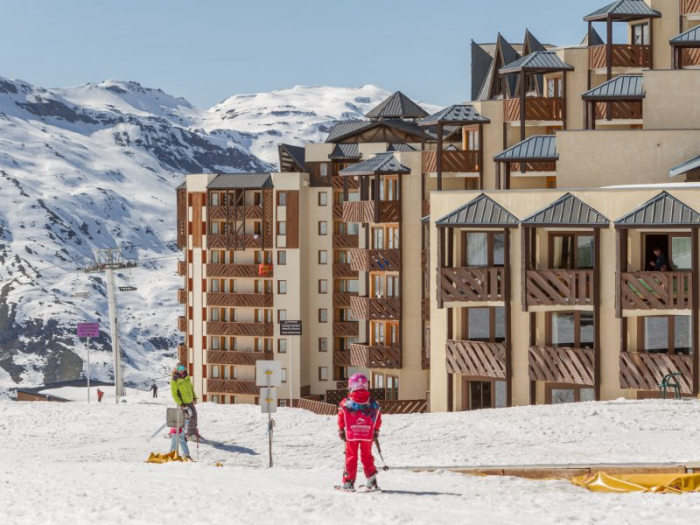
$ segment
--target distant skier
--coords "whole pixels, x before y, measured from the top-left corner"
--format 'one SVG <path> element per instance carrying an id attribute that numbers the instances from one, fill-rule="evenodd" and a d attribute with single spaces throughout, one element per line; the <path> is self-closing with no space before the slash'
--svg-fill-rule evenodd
<path id="1" fill-rule="evenodd" d="M 171 387 L 172 397 L 181 409 L 189 408 L 191 411 L 191 415 L 186 433 L 187 437 L 198 435 L 197 426 L 197 412 L 195 406 L 197 400 L 190 377 L 189 377 L 185 364 L 179 363 L 173 373 L 171 381 Z"/>
<path id="2" fill-rule="evenodd" d="M 181 456 L 188 460 L 192 460 L 184 433 L 184 427 L 182 428 L 170 428 L 169 434 L 171 437 L 171 447 L 170 452 L 178 450 L 178 440 L 179 442 L 179 448 Z M 190 417 L 190 410 L 188 407 L 185 411 L 186 417 L 185 426 L 186 428 Z"/>
<path id="3" fill-rule="evenodd" d="M 101 402 L 104 395 L 104 392 L 102 391 L 98 388 L 97 390 L 98 402 Z"/>
<path id="4" fill-rule="evenodd" d="M 150 390 L 151 390 L 153 394 L 152 398 L 156 398 L 158 397 L 157 392 L 158 394 L 158 388 L 155 382 L 154 382 L 151 387 Z"/>
<path id="5" fill-rule="evenodd" d="M 350 394 L 340 402 L 338 414 L 339 438 L 345 442 L 346 465 L 343 477 L 343 490 L 354 490 L 356 476 L 358 464 L 358 451 L 363 465 L 364 473 L 367 479 L 366 488 L 370 490 L 378 490 L 377 473 L 372 452 L 373 441 L 378 438 L 381 421 L 380 407 L 376 401 L 369 395 L 367 378 L 361 374 L 354 374 L 348 381 Z"/>

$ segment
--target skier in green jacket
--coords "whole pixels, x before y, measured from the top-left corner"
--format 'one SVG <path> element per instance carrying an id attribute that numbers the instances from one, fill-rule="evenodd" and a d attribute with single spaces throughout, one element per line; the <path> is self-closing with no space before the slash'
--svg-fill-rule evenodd
<path id="1" fill-rule="evenodd" d="M 195 406 L 197 400 L 191 380 L 190 376 L 188 375 L 186 366 L 179 362 L 173 373 L 171 380 L 171 390 L 173 398 L 181 409 L 189 408 L 191 412 L 186 433 L 187 437 L 198 435 L 197 424 L 197 412 Z"/>

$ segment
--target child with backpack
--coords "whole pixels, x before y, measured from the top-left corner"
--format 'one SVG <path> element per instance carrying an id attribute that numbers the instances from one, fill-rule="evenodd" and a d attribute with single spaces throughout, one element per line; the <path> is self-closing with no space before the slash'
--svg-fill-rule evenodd
<path id="1" fill-rule="evenodd" d="M 183 428 L 170 428 L 169 434 L 171 437 L 171 447 L 170 452 L 178 450 L 178 441 L 179 445 L 180 456 L 190 461 L 192 460 L 183 429 L 187 428 L 191 413 L 187 407 L 185 410 L 185 422 Z"/>
<path id="2" fill-rule="evenodd" d="M 340 402 L 338 414 L 339 438 L 345 442 L 345 470 L 343 476 L 343 490 L 354 491 L 358 462 L 358 455 L 362 462 L 365 476 L 367 479 L 366 490 L 378 490 L 377 477 L 377 471 L 372 453 L 373 442 L 378 438 L 380 428 L 382 423 L 379 404 L 371 396 L 368 389 L 368 380 L 363 374 L 355 374 L 348 380 L 349 395 Z"/>

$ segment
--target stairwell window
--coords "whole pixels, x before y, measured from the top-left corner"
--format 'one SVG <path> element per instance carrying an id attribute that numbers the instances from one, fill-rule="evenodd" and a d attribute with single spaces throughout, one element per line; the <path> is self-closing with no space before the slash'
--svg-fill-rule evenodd
<path id="1" fill-rule="evenodd" d="M 328 350 L 328 339 L 324 337 L 320 338 L 319 339 L 319 352 L 327 352 Z"/>
<path id="2" fill-rule="evenodd" d="M 278 342 L 278 353 L 282 354 L 286 354 L 287 352 L 287 339 L 279 339 Z"/>
<path id="3" fill-rule="evenodd" d="M 322 279 L 318 281 L 318 290 L 319 294 L 327 294 L 328 282 L 327 280 L 323 279 Z"/>
<path id="4" fill-rule="evenodd" d="M 320 323 L 327 323 L 328 319 L 328 310 L 326 309 L 319 309 L 318 312 L 318 318 Z"/>
<path id="5" fill-rule="evenodd" d="M 322 381 L 328 381 L 328 367 L 319 367 L 319 380 Z"/>
<path id="6" fill-rule="evenodd" d="M 278 251 L 277 254 L 277 264 L 280 265 L 286 265 L 286 251 Z"/>
<path id="7" fill-rule="evenodd" d="M 282 309 L 278 310 L 278 323 L 287 320 L 287 313 L 286 309 Z"/>
<path id="8" fill-rule="evenodd" d="M 215 221 L 211 221 L 213 222 L 210 222 L 210 233 L 214 235 L 219 234 L 219 223 Z"/>
<path id="9" fill-rule="evenodd" d="M 287 281 L 285 280 L 279 280 L 278 283 L 278 294 L 286 294 L 287 292 Z"/>
<path id="10" fill-rule="evenodd" d="M 319 192 L 318 197 L 318 206 L 322 207 L 327 206 L 327 196 L 328 198 L 327 192 Z"/>
<path id="11" fill-rule="evenodd" d="M 287 204 L 287 193 L 282 191 L 277 193 L 277 197 L 278 195 L 278 206 L 286 206 Z"/>
<path id="12" fill-rule="evenodd" d="M 281 381 L 282 383 L 286 383 L 287 381 L 287 370 L 286 368 L 282 368 L 281 371 Z"/>
<path id="13" fill-rule="evenodd" d="M 218 379 L 219 377 L 219 366 L 217 365 L 212 365 L 211 368 L 211 377 L 214 379 Z"/>
<path id="14" fill-rule="evenodd" d="M 287 226 L 286 221 L 278 221 L 277 226 L 277 231 L 278 235 L 287 235 Z"/>
<path id="15" fill-rule="evenodd" d="M 327 235 L 327 221 L 318 221 L 318 235 L 323 236 Z"/>
<path id="16" fill-rule="evenodd" d="M 326 265 L 328 256 L 326 250 L 319 250 L 318 255 L 318 264 L 322 265 Z"/>

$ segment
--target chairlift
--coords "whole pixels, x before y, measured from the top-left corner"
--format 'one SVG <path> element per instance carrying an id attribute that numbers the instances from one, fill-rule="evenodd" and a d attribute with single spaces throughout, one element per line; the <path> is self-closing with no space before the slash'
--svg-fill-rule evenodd
<path id="1" fill-rule="evenodd" d="M 69 297 L 74 298 L 82 298 L 87 297 L 89 296 L 89 292 L 76 292 L 78 293 L 74 293 Z"/>
<path id="2" fill-rule="evenodd" d="M 120 286 L 118 287 L 121 292 L 128 292 L 137 291 L 138 289 L 137 287 L 133 286 Z"/>

